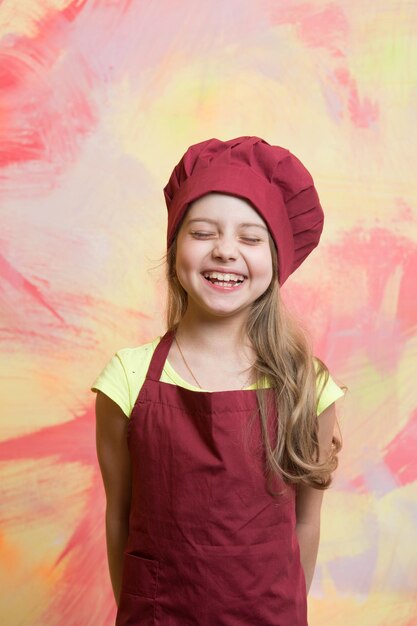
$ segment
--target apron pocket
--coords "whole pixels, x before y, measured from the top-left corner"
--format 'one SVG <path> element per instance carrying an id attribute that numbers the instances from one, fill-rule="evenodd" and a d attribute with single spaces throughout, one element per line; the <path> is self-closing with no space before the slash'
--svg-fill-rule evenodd
<path id="1" fill-rule="evenodd" d="M 156 597 L 158 580 L 159 566 L 159 560 L 151 559 L 125 552 L 124 557 L 122 580 L 122 592 L 137 596 L 148 598 L 154 600 Z"/>
<path id="2" fill-rule="evenodd" d="M 121 594 L 116 617 L 115 626 L 154 626 L 156 623 L 156 599 L 158 581 L 159 567 L 159 561 L 124 552 Z"/>

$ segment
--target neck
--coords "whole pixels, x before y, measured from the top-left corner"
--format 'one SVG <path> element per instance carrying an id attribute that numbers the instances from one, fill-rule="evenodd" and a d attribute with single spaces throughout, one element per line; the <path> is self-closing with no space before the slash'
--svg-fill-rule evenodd
<path id="1" fill-rule="evenodd" d="M 245 333 L 245 325 L 246 319 L 242 315 L 239 320 L 236 316 L 220 318 L 222 317 L 215 318 L 199 313 L 197 316 L 187 309 L 186 313 L 180 322 L 178 326 L 176 335 L 180 343 L 185 346 L 194 347 L 201 353 L 212 356 L 218 359 L 220 355 L 233 355 L 238 358 L 246 357 L 253 360 L 253 351 L 250 342 Z"/>

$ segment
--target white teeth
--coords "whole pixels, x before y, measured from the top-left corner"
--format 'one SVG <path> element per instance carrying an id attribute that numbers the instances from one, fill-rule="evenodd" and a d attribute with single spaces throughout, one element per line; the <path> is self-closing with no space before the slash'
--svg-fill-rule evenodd
<path id="1" fill-rule="evenodd" d="M 230 273 L 224 274 L 216 272 L 204 272 L 204 277 L 213 279 L 225 282 L 234 281 L 241 281 L 245 280 L 243 275 L 232 274 Z"/>

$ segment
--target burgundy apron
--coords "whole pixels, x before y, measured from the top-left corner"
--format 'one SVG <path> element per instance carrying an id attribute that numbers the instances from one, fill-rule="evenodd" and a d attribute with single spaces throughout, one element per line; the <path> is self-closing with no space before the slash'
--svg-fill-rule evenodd
<path id="1" fill-rule="evenodd" d="M 275 499 L 267 493 L 258 447 L 243 442 L 242 429 L 258 405 L 255 390 L 197 392 L 159 381 L 174 335 L 169 330 L 157 345 L 144 382 L 133 409 L 128 428 L 128 443 L 132 464 L 132 496 L 128 538 L 124 554 L 121 596 L 115 626 L 307 626 L 306 586 L 295 529 L 295 488 L 289 487 L 285 495 Z M 258 418 L 252 436 L 252 441 L 262 442 Z M 281 480 L 273 486 L 283 486 Z"/>

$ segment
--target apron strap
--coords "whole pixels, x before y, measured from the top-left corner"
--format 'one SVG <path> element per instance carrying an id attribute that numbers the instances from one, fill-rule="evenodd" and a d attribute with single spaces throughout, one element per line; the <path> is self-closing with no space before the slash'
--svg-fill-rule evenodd
<path id="1" fill-rule="evenodd" d="M 174 331 L 170 331 L 168 330 L 157 345 L 153 354 L 151 360 L 146 376 L 146 380 L 150 379 L 154 381 L 159 382 L 165 362 L 175 335 Z"/>

